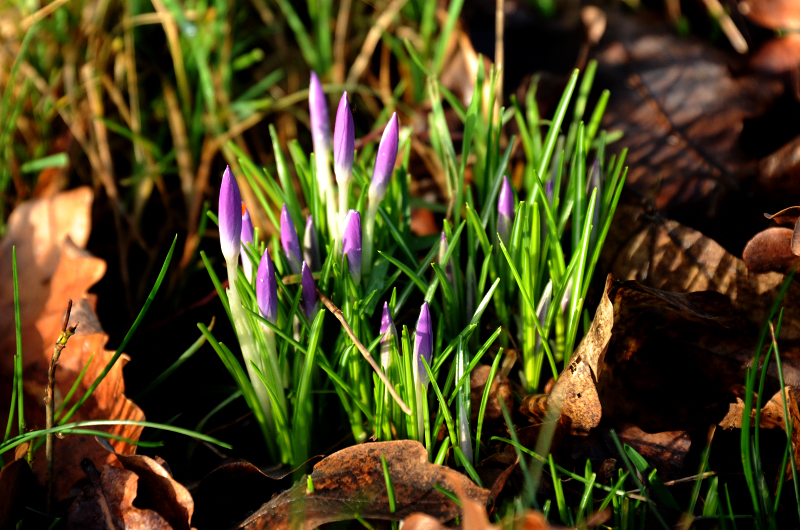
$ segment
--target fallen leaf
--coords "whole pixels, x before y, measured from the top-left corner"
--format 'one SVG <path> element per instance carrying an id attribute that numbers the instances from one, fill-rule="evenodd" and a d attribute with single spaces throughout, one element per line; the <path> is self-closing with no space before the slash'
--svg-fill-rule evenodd
<path id="1" fill-rule="evenodd" d="M 761 409 L 759 427 L 766 429 L 781 429 L 786 431 L 784 408 L 784 391 L 786 398 L 786 409 L 790 415 L 789 425 L 792 426 L 791 441 L 796 463 L 800 463 L 800 412 L 797 401 L 796 390 L 788 386 L 782 391 L 778 391 Z M 742 397 L 737 396 L 735 403 L 731 403 L 728 411 L 724 418 L 718 423 L 724 429 L 741 428 L 742 419 L 744 414 L 745 404 Z M 751 420 L 755 421 L 755 409 L 751 411 Z M 787 472 L 786 479 L 791 479 L 791 474 Z M 791 471 L 791 462 L 788 463 L 789 471 Z"/>
<path id="2" fill-rule="evenodd" d="M 156 511 L 137 507 L 133 504 L 137 497 L 139 477 L 134 472 L 109 465 L 104 466 L 100 476 L 89 459 L 87 462 L 92 480 L 81 488 L 80 492 L 68 509 L 66 528 L 78 530 L 109 530 L 107 521 L 109 516 L 115 527 L 127 530 L 171 530 L 171 526 Z"/>
<path id="3" fill-rule="evenodd" d="M 429 463 L 425 446 L 415 441 L 392 441 L 356 445 L 333 454 L 316 464 L 310 477 L 315 491 L 308 494 L 306 476 L 292 488 L 275 497 L 238 527 L 244 529 L 282 529 L 299 522 L 299 527 L 310 530 L 324 523 L 352 519 L 357 514 L 364 518 L 391 519 L 401 520 L 415 512 L 423 512 L 445 522 L 459 514 L 458 506 L 433 487 L 437 485 L 455 493 L 460 488 L 466 498 L 485 504 L 490 492 L 476 486 L 465 476 L 447 467 Z M 395 513 L 390 513 L 386 485 L 381 462 L 381 455 L 386 457 L 397 503 Z"/>
<path id="4" fill-rule="evenodd" d="M 750 59 L 750 65 L 752 68 L 773 74 L 781 74 L 796 71 L 800 63 L 800 34 L 793 33 L 783 36 L 771 39 L 762 44 L 756 52 Z"/>
<path id="5" fill-rule="evenodd" d="M 644 431 L 635 425 L 627 422 L 618 422 L 615 431 L 621 443 L 631 446 L 646 459 L 650 465 L 659 471 L 659 477 L 677 478 L 682 475 L 684 465 L 692 444 L 690 435 L 686 431 L 680 430 L 649 433 Z M 609 450 L 616 454 L 616 448 L 609 431 L 606 431 L 603 436 Z"/>
<path id="6" fill-rule="evenodd" d="M 743 150 L 740 143 L 745 121 L 763 115 L 784 91 L 780 79 L 749 74 L 733 75 L 732 68 L 741 58 L 716 48 L 703 40 L 677 35 L 672 26 L 643 17 L 618 16 L 609 16 L 608 34 L 616 36 L 598 54 L 597 84 L 610 89 L 611 93 L 603 123 L 609 130 L 619 129 L 625 134 L 614 149 L 629 148 L 626 162 L 630 168 L 626 183 L 654 203 L 657 209 L 673 218 L 690 219 L 714 218 L 722 198 L 728 192 L 739 189 L 743 180 L 757 173 L 757 159 Z"/>
<path id="7" fill-rule="evenodd" d="M 800 262 L 800 258 L 792 252 L 792 246 L 794 239 L 794 231 L 788 228 L 772 227 L 758 233 L 746 244 L 742 258 L 748 270 L 755 273 L 776 272 L 786 274 Z"/>
<path id="8" fill-rule="evenodd" d="M 643 285 L 664 291 L 684 293 L 698 291 L 715 291 L 730 299 L 730 310 L 758 328 L 765 324 L 775 298 L 784 280 L 784 275 L 775 272 L 757 273 L 749 271 L 742 260 L 732 255 L 716 242 L 693 229 L 636 206 L 620 204 L 603 250 L 601 268 L 610 271 L 615 278 L 622 280 L 635 280 Z M 800 340 L 800 313 L 786 312 L 780 333 L 782 340 L 795 341 Z M 800 307 L 800 284 L 792 282 L 783 304 L 788 307 Z"/>
<path id="9" fill-rule="evenodd" d="M 115 456 L 121 467 L 136 474 L 138 478 L 136 501 L 137 507 L 150 509 L 159 514 L 170 526 L 174 530 L 189 530 L 194 508 L 194 502 L 188 490 L 181 484 L 174 480 L 168 466 L 164 460 L 158 457 L 152 458 L 142 455 L 127 455 L 116 452 L 107 440 L 102 438 L 95 438 L 101 446 Z"/>
<path id="10" fill-rule="evenodd" d="M 555 383 L 550 394 L 544 399 L 524 402 L 522 409 L 524 413 L 540 421 L 544 420 L 543 413 L 547 410 L 559 411 L 560 421 L 571 435 L 586 436 L 591 429 L 599 425 L 602 415 L 602 409 L 596 387 L 606 350 L 614 324 L 614 315 L 612 305 L 607 293 L 613 284 L 613 278 L 609 275 L 606 280 L 605 290 L 590 328 L 572 355 L 568 364 Z"/>
<path id="11" fill-rule="evenodd" d="M 11 248 L 16 247 L 19 278 L 23 358 L 25 420 L 28 429 L 39 429 L 45 426 L 43 399 L 47 382 L 47 372 L 54 345 L 61 329 L 63 315 L 68 298 L 75 302 L 70 325 L 78 324 L 77 334 L 71 338 L 62 353 L 56 373 L 55 404 L 57 408 L 85 365 L 93 358 L 74 396 L 80 397 L 97 377 L 113 354 L 104 348 L 108 338 L 102 331 L 93 310 L 96 299 L 87 292 L 103 275 L 106 267 L 104 261 L 91 256 L 83 249 L 89 238 L 92 191 L 85 187 L 20 204 L 10 215 L 7 235 L 0 244 L 0 306 L 3 315 L 13 315 L 13 293 Z M 124 396 L 122 369 L 128 357 L 122 356 L 90 398 L 70 420 L 109 419 L 144 420 L 143 412 Z M 73 483 L 84 476 L 79 463 L 88 456 L 101 468 L 107 461 L 109 454 L 100 448 L 91 436 L 69 435 L 55 441 L 55 499 L 60 500 L 66 498 Z M 13 318 L 7 318 L 0 326 L 0 423 L 5 425 L 9 408 L 6 404 L 11 395 L 13 356 L 16 348 Z M 33 470 L 40 484 L 44 484 L 46 462 L 43 447 L 35 455 Z M 133 440 L 137 440 L 142 427 L 116 426 L 105 430 Z M 121 454 L 132 454 L 136 447 L 122 441 L 116 441 L 111 444 Z"/>
<path id="12" fill-rule="evenodd" d="M 192 521 L 193 525 L 201 529 L 227 528 L 243 519 L 263 505 L 264 499 L 268 498 L 289 486 L 283 479 L 286 475 L 270 476 L 251 463 L 244 461 L 223 463 L 201 480 L 194 497 L 196 508 Z"/>
<path id="13" fill-rule="evenodd" d="M 28 464 L 24 459 L 20 458 L 5 466 L 0 472 L 0 499 L 4 500 L 0 504 L 0 530 L 10 530 L 15 529 L 19 520 L 22 516 L 28 503 L 28 497 L 32 483 L 32 473 Z"/>
<path id="14" fill-rule="evenodd" d="M 800 28 L 800 7 L 795 0 L 741 0 L 738 5 L 738 8 L 741 13 L 753 22 L 766 28 L 773 29 L 781 29 Z"/>

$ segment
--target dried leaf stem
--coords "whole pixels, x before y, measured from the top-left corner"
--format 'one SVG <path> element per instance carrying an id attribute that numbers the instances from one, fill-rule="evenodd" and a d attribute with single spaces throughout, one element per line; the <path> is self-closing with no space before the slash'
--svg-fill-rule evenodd
<path id="1" fill-rule="evenodd" d="M 347 323 L 341 310 L 317 288 L 317 293 L 320 299 L 326 307 L 340 322 L 348 335 L 354 343 L 362 355 L 367 361 L 387 388 L 394 400 L 407 415 L 413 414 L 410 409 L 398 394 L 383 372 L 364 345 L 358 340 L 349 324 Z"/>
<path id="2" fill-rule="evenodd" d="M 55 373 L 59 358 L 62 351 L 65 347 L 68 340 L 75 332 L 77 325 L 70 327 L 68 326 L 73 302 L 69 299 L 62 325 L 62 330 L 57 339 L 55 345 L 48 371 L 48 382 L 45 399 L 46 413 L 46 428 L 49 430 L 53 428 L 54 424 L 54 401 Z M 53 474 L 54 470 L 54 437 L 55 433 L 49 431 L 46 436 L 46 454 L 47 510 L 49 514 L 52 507 L 54 488 Z"/>

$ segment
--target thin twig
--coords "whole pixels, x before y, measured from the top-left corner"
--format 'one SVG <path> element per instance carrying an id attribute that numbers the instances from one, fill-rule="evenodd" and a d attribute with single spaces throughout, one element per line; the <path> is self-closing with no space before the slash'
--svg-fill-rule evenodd
<path id="1" fill-rule="evenodd" d="M 73 302 L 69 299 L 62 326 L 62 330 L 56 341 L 48 372 L 48 382 L 45 399 L 46 413 L 46 427 L 48 430 L 53 428 L 54 424 L 54 401 L 55 373 L 59 358 L 62 351 L 65 347 L 68 340 L 75 332 L 77 325 L 70 327 L 68 326 Z M 47 510 L 50 514 L 52 506 L 54 490 L 54 482 L 53 478 L 54 466 L 54 439 L 55 433 L 49 432 L 46 436 L 46 454 Z"/>
<path id="2" fill-rule="evenodd" d="M 385 385 L 395 401 L 407 415 L 411 415 L 411 410 L 397 393 L 393 386 L 380 368 L 364 345 L 358 340 L 349 324 L 347 323 L 341 310 L 337 307 L 317 288 L 317 293 L 320 299 L 327 308 L 340 322 L 348 335 L 354 343 L 362 355 L 367 361 Z"/>

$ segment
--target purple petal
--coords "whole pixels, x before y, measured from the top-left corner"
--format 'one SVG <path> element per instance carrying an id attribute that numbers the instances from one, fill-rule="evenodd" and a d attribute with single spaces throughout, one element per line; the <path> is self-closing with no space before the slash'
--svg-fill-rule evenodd
<path id="1" fill-rule="evenodd" d="M 330 142 L 329 119 L 327 101 L 317 74 L 312 71 L 311 73 L 309 91 L 309 109 L 311 125 L 312 138 L 316 153 L 323 147 L 326 151 Z"/>
<path id="2" fill-rule="evenodd" d="M 267 320 L 274 324 L 277 323 L 278 308 L 277 293 L 277 285 L 274 266 L 267 250 L 265 249 L 260 262 L 257 273 L 256 288 L 256 297 L 260 315 Z"/>
<path id="3" fill-rule="evenodd" d="M 429 379 L 421 359 L 424 358 L 426 362 L 430 365 L 433 348 L 433 331 L 431 318 L 427 301 L 422 306 L 416 327 L 414 350 L 414 358 L 418 359 L 420 380 L 423 385 L 427 385 Z"/>
<path id="4" fill-rule="evenodd" d="M 241 256 L 244 273 L 249 283 L 252 277 L 253 265 L 248 254 L 245 250 L 245 243 L 252 245 L 254 240 L 254 229 L 249 212 L 243 202 L 242 205 L 242 217 L 241 240 Z"/>
<path id="5" fill-rule="evenodd" d="M 370 199 L 380 202 L 384 198 L 393 172 L 397 157 L 399 138 L 399 129 L 397 116 L 394 112 L 384 131 L 379 145 L 369 191 Z"/>
<path id="6" fill-rule="evenodd" d="M 312 271 L 320 270 L 321 265 L 321 260 L 317 240 L 317 236 L 313 221 L 313 216 L 309 215 L 306 222 L 303 245 L 303 255 L 304 259 L 309 265 Z"/>
<path id="7" fill-rule="evenodd" d="M 235 178 L 232 174 L 229 167 L 226 167 L 220 188 L 218 216 L 221 249 L 226 261 L 237 261 L 239 256 L 242 225 L 241 209 L 242 205 L 240 191 Z"/>
<path id="8" fill-rule="evenodd" d="M 317 312 L 317 305 L 318 297 L 316 291 L 316 286 L 311 271 L 304 260 L 302 264 L 302 270 L 301 274 L 302 278 L 302 296 L 304 304 L 304 310 L 308 319 L 313 321 Z"/>
<path id="9" fill-rule="evenodd" d="M 355 138 L 353 118 L 347 98 L 347 92 L 344 92 L 340 100 L 335 123 L 333 143 L 334 147 L 334 169 L 338 184 L 342 185 L 351 180 L 355 147 Z"/>
<path id="10" fill-rule="evenodd" d="M 384 302 L 380 328 L 381 342 L 391 340 L 391 337 L 396 335 L 396 330 L 391 317 L 391 313 L 387 302 Z"/>
<path id="11" fill-rule="evenodd" d="M 504 176 L 499 195 L 497 208 L 498 210 L 497 227 L 497 231 L 504 244 L 508 245 L 510 235 L 513 224 L 514 214 L 514 198 L 513 189 L 510 182 L 506 176 Z"/>
<path id="12" fill-rule="evenodd" d="M 294 224 L 285 204 L 284 203 L 281 214 L 281 240 L 282 248 L 286 256 L 293 274 L 299 274 L 301 270 L 301 266 L 302 256 L 298 239 Z"/>
<path id="13" fill-rule="evenodd" d="M 359 212 L 355 210 L 349 210 L 345 218 L 343 230 L 342 243 L 343 255 L 347 256 L 349 271 L 353 279 L 356 284 L 360 283 L 362 254 L 362 241 L 361 220 Z"/>

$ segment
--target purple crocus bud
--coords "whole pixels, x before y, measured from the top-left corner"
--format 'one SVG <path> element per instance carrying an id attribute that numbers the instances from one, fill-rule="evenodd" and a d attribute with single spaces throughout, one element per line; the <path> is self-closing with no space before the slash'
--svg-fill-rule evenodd
<path id="1" fill-rule="evenodd" d="M 305 228 L 303 246 L 303 255 L 304 261 L 308 263 L 312 271 L 320 270 L 321 264 L 320 255 L 318 246 L 316 230 L 315 229 L 312 214 L 307 217 Z"/>
<path id="2" fill-rule="evenodd" d="M 393 114 L 384 130 L 379 146 L 369 190 L 370 201 L 380 202 L 384 198 L 396 163 L 399 140 L 399 128 L 396 113 Z"/>
<path id="3" fill-rule="evenodd" d="M 278 310 L 277 291 L 277 285 L 274 266 L 267 250 L 265 249 L 258 268 L 256 280 L 256 293 L 257 303 L 260 315 L 265 319 L 273 323 L 277 323 Z"/>
<path id="4" fill-rule="evenodd" d="M 548 203 L 552 205 L 553 204 L 554 190 L 554 184 L 553 180 L 548 180 L 546 184 L 545 185 L 545 193 Z"/>
<path id="5" fill-rule="evenodd" d="M 396 329 L 393 323 L 390 310 L 387 302 L 384 303 L 381 320 L 380 330 L 381 342 L 387 342 L 394 336 L 396 336 Z"/>
<path id="6" fill-rule="evenodd" d="M 347 98 L 347 92 L 344 92 L 340 100 L 335 123 L 333 143 L 334 149 L 333 155 L 334 161 L 334 171 L 336 176 L 337 182 L 340 186 L 345 185 L 351 180 L 355 147 L 355 138 L 353 117 Z"/>
<path id="7" fill-rule="evenodd" d="M 285 203 L 282 208 L 281 217 L 281 240 L 282 248 L 286 256 L 293 274 L 300 274 L 301 270 L 302 255 L 300 249 L 299 241 L 297 235 L 294 224 Z"/>
<path id="8" fill-rule="evenodd" d="M 512 187 L 510 182 L 506 176 L 504 176 L 499 195 L 497 209 L 498 207 L 497 231 L 504 245 L 508 245 L 514 218 L 514 196 Z"/>
<path id="9" fill-rule="evenodd" d="M 440 245 L 439 249 L 438 254 L 439 265 L 444 269 L 447 279 L 452 283 L 452 264 L 448 261 L 445 265 L 444 260 L 448 249 L 448 245 L 445 231 L 441 231 L 441 236 Z"/>
<path id="10" fill-rule="evenodd" d="M 219 197 L 219 207 L 218 211 L 220 242 L 223 255 L 227 262 L 238 262 L 242 227 L 241 207 L 242 203 L 238 185 L 229 167 L 225 167 Z"/>
<path id="11" fill-rule="evenodd" d="M 309 109 L 311 125 L 312 139 L 315 146 L 315 152 L 317 146 L 328 146 L 330 142 L 329 119 L 327 101 L 319 79 L 316 73 L 312 71 L 310 76 L 309 97 Z"/>
<path id="12" fill-rule="evenodd" d="M 349 271 L 356 285 L 360 282 L 362 259 L 362 241 L 361 218 L 359 212 L 351 209 L 346 215 L 343 227 L 342 243 L 343 255 L 347 256 Z"/>
<path id="13" fill-rule="evenodd" d="M 310 269 L 305 261 L 303 261 L 301 274 L 302 278 L 302 296 L 304 304 L 304 310 L 308 319 L 313 321 L 317 312 L 317 305 L 318 297 L 316 291 L 316 286 Z"/>
<path id="14" fill-rule="evenodd" d="M 421 359 L 424 358 L 428 365 L 430 365 L 433 348 L 433 328 L 428 304 L 426 301 L 422 306 L 421 311 L 416 326 L 414 349 L 413 354 L 418 363 L 418 370 L 420 382 L 423 386 L 427 386 L 429 379 Z"/>
<path id="15" fill-rule="evenodd" d="M 381 342 L 381 366 L 386 370 L 391 364 L 391 350 L 392 338 L 396 336 L 396 329 L 393 323 L 390 310 L 387 302 L 384 302 L 380 328 Z"/>
<path id="16" fill-rule="evenodd" d="M 250 282 L 252 277 L 253 265 L 248 254 L 245 250 L 245 244 L 249 244 L 252 245 L 254 241 L 254 228 L 248 210 L 243 202 L 241 206 L 242 210 L 241 245 L 241 256 L 244 272 L 248 282 Z"/>

